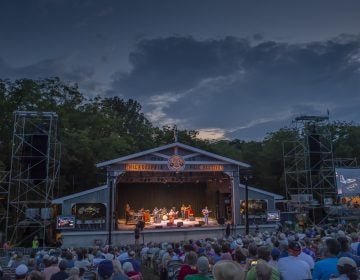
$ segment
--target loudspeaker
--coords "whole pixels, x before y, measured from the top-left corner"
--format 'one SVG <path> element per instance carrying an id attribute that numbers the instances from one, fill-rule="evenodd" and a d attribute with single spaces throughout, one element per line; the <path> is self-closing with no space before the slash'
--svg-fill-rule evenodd
<path id="1" fill-rule="evenodd" d="M 201 227 L 203 225 L 201 224 L 195 224 L 194 227 Z"/>
<path id="2" fill-rule="evenodd" d="M 204 221 L 200 221 L 198 222 L 200 225 L 204 225 L 206 223 Z"/>
<path id="3" fill-rule="evenodd" d="M 138 221 L 138 223 L 137 224 L 140 229 L 143 230 L 145 226 L 145 222 L 143 221 Z"/>
<path id="4" fill-rule="evenodd" d="M 162 229 L 164 227 L 162 225 L 159 225 L 155 226 L 155 229 Z"/>
<path id="5" fill-rule="evenodd" d="M 172 222 L 167 222 L 167 226 L 173 226 L 175 224 Z"/>
<path id="6" fill-rule="evenodd" d="M 195 217 L 194 216 L 190 216 L 189 219 L 189 221 L 195 221 Z"/>
<path id="7" fill-rule="evenodd" d="M 218 217 L 217 221 L 219 225 L 224 225 L 225 223 L 225 218 L 223 217 L 219 218 Z"/>
<path id="8" fill-rule="evenodd" d="M 308 135 L 308 145 L 310 161 L 310 167 L 312 174 L 318 174 L 320 169 L 321 169 L 322 164 L 321 145 L 320 139 L 320 135 L 316 134 L 312 134 Z"/>
<path id="9" fill-rule="evenodd" d="M 182 227 L 183 226 L 183 222 L 177 222 L 177 227 Z"/>

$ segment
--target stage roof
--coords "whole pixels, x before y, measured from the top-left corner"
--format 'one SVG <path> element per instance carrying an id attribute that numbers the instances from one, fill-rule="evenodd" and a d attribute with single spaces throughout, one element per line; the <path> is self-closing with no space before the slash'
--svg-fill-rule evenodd
<path id="1" fill-rule="evenodd" d="M 239 166 L 241 168 L 247 168 L 251 167 L 250 165 L 245 163 L 228 158 L 209 152 L 184 144 L 177 142 L 151 149 L 136 153 L 126 156 L 110 160 L 96 164 L 96 167 L 101 168 L 119 164 L 123 162 L 135 159 L 144 156 L 148 154 L 155 154 L 167 150 L 174 148 L 179 148 L 194 153 L 200 154 L 216 160 L 220 161 L 224 164 L 231 164 Z"/>

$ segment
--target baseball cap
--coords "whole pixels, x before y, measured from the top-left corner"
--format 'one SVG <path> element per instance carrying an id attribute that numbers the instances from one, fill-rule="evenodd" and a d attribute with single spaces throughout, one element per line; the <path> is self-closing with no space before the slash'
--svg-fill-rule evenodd
<path id="1" fill-rule="evenodd" d="M 290 241 L 288 247 L 289 252 L 293 253 L 292 254 L 297 256 L 298 255 L 301 253 L 301 244 L 300 246 L 299 242 L 295 241 Z"/>
<path id="2" fill-rule="evenodd" d="M 24 274 L 28 273 L 28 267 L 24 264 L 20 264 L 20 265 L 16 267 L 15 272 L 15 274 L 19 276 L 22 275 L 26 275 Z"/>
<path id="3" fill-rule="evenodd" d="M 105 279 L 107 279 L 111 277 L 113 273 L 114 269 L 112 261 L 108 260 L 104 260 L 100 262 L 98 266 L 98 272 L 99 276 Z"/>

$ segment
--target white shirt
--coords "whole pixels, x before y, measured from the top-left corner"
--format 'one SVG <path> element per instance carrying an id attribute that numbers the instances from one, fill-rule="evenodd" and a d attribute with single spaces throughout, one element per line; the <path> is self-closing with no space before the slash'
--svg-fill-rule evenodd
<path id="1" fill-rule="evenodd" d="M 311 271 L 310 270 L 310 266 L 304 261 L 297 257 L 293 256 L 289 256 L 287 257 L 281 258 L 279 259 L 277 267 L 281 275 L 282 279 L 283 280 L 297 280 L 312 279 Z"/>
<path id="2" fill-rule="evenodd" d="M 301 252 L 301 254 L 297 257 L 304 261 L 309 265 L 311 270 L 314 268 L 315 263 L 312 257 L 309 255 L 303 252 Z"/>

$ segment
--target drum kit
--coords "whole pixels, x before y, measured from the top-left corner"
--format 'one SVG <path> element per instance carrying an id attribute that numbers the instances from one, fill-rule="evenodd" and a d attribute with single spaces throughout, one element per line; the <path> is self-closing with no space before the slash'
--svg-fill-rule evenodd
<path id="1" fill-rule="evenodd" d="M 161 223 L 161 221 L 170 221 L 174 222 L 175 218 L 177 218 L 178 214 L 178 211 L 174 211 L 176 210 L 173 208 L 168 212 L 166 208 L 163 208 L 159 209 L 155 208 L 153 211 L 154 222 L 157 223 Z"/>

